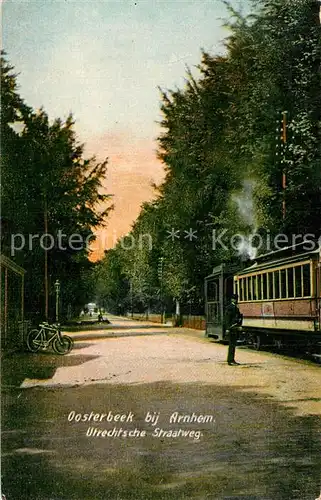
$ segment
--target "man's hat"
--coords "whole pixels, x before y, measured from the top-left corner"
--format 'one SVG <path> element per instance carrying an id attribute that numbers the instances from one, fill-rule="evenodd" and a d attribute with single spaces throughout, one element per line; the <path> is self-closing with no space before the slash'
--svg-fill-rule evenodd
<path id="1" fill-rule="evenodd" d="M 238 295 L 236 294 L 232 294 L 231 296 L 231 300 L 236 300 L 237 302 L 238 298 Z"/>

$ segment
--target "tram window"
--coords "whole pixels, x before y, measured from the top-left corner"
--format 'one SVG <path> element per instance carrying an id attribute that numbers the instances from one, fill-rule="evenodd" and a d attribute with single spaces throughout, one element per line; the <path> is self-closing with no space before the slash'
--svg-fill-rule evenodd
<path id="1" fill-rule="evenodd" d="M 288 297 L 290 298 L 294 297 L 294 284 L 293 277 L 294 269 L 292 268 L 288 268 L 287 270 L 288 288 Z"/>
<path id="2" fill-rule="evenodd" d="M 284 269 L 282 269 L 280 273 L 281 287 L 281 298 L 286 298 L 287 294 L 286 277 L 286 270 Z"/>
<path id="3" fill-rule="evenodd" d="M 280 285 L 279 271 L 275 271 L 274 274 L 274 296 L 276 299 L 280 298 L 280 294 L 279 283 Z"/>
<path id="4" fill-rule="evenodd" d="M 248 300 L 253 300 L 252 297 L 252 277 L 248 277 L 250 278 L 247 278 L 248 284 Z"/>
<path id="5" fill-rule="evenodd" d="M 301 276 L 301 272 L 302 266 L 298 266 L 294 268 L 295 274 L 295 297 L 301 297 L 302 295 L 302 289 Z"/>
<path id="6" fill-rule="evenodd" d="M 237 292 L 239 299 L 239 301 L 241 301 L 243 300 L 242 289 L 242 279 L 237 279 L 239 280 L 234 282 L 234 288 L 236 294 Z"/>
<path id="7" fill-rule="evenodd" d="M 262 299 L 266 300 L 268 298 L 267 293 L 267 275 L 265 272 L 262 276 L 263 288 L 263 292 Z"/>
<path id="8" fill-rule="evenodd" d="M 261 287 L 262 275 L 258 275 L 257 278 L 257 296 L 258 300 L 261 300 L 262 298 Z"/>
<path id="9" fill-rule="evenodd" d="M 214 280 L 216 281 L 210 281 L 208 284 L 208 300 L 215 301 L 219 300 L 218 299 L 218 280 Z"/>
<path id="10" fill-rule="evenodd" d="M 254 276 L 252 278 L 252 284 L 253 296 L 253 300 L 257 300 L 257 278 L 258 277 Z"/>
<path id="11" fill-rule="evenodd" d="M 245 301 L 246 301 L 246 279 L 244 278 L 242 278 L 242 300 Z"/>
<path id="12" fill-rule="evenodd" d="M 308 264 L 306 264 L 302 266 L 303 268 L 303 296 L 310 296 L 311 294 L 311 289 L 310 282 L 311 284 L 310 275 L 310 265 Z"/>
<path id="13" fill-rule="evenodd" d="M 238 296 L 240 302 L 242 299 L 242 281 L 240 280 L 236 281 L 234 281 L 234 294 L 235 292 Z"/>
<path id="14" fill-rule="evenodd" d="M 239 298 L 240 301 L 239 285 L 240 284 L 236 281 L 235 281 L 232 283 L 233 287 L 233 292 L 231 293 L 236 294 L 237 294 Z"/>
<path id="15" fill-rule="evenodd" d="M 274 298 L 273 291 L 273 274 L 274 273 L 270 272 L 268 274 L 268 297 L 269 299 L 273 299 Z"/>

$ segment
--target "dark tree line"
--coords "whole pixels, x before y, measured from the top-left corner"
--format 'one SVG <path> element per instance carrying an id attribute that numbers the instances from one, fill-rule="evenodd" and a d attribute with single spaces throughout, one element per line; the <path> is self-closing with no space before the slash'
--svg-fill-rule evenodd
<path id="1" fill-rule="evenodd" d="M 111 309 L 143 310 L 159 308 L 161 292 L 168 308 L 174 310 L 175 303 L 192 304 L 194 311 L 202 311 L 204 277 L 220 262 L 240 259 L 248 251 L 229 244 L 234 233 L 249 235 L 255 231 L 263 237 L 283 233 L 291 240 L 291 235 L 312 233 L 320 237 L 321 194 L 320 143 L 320 27 L 318 2 L 311 0 L 253 0 L 252 14 L 244 18 L 225 1 L 230 14 L 225 56 L 217 56 L 203 52 L 199 68 L 201 77 L 195 78 L 188 70 L 184 89 L 161 90 L 162 131 L 158 140 L 159 152 L 166 174 L 163 184 L 157 188 L 156 200 L 143 206 L 129 236 L 137 242 L 131 250 L 125 249 L 124 241 L 108 252 L 96 270 L 100 297 Z M 213 234 L 224 232 L 224 245 L 213 246 Z M 152 244 L 138 245 L 139 236 L 146 233 L 152 237 Z M 283 111 L 286 117 L 286 142 L 281 141 Z M 281 187 L 285 175 L 286 189 Z"/>
<path id="2" fill-rule="evenodd" d="M 1 182 L 1 205 L 2 251 L 27 270 L 25 287 L 27 316 L 37 312 L 43 318 L 45 314 L 45 285 L 48 290 L 49 315 L 52 319 L 54 312 L 54 282 L 58 279 L 61 283 L 62 302 L 65 311 L 75 312 L 87 301 L 92 298 L 94 287 L 92 280 L 93 265 L 89 260 L 89 242 L 94 239 L 93 228 L 103 224 L 109 209 L 101 210 L 101 206 L 105 206 L 109 197 L 102 193 L 101 182 L 105 175 L 108 162 L 99 163 L 93 158 L 83 158 L 83 145 L 79 143 L 74 131 L 74 121 L 71 115 L 64 121 L 56 118 L 52 123 L 43 109 L 36 111 L 27 105 L 19 95 L 14 70 L 7 61 L 5 54 L 2 54 L 1 61 Z M 47 265 L 47 286 L 45 282 L 45 265 Z"/>

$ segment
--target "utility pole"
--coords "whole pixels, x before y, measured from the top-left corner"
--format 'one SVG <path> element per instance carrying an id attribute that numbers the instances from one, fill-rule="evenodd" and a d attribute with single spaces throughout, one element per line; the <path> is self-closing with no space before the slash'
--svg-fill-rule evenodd
<path id="1" fill-rule="evenodd" d="M 276 150 L 277 164 L 281 166 L 282 170 L 282 178 L 281 182 L 282 192 L 282 216 L 283 220 L 285 219 L 286 211 L 285 193 L 286 187 L 286 181 L 285 158 L 287 138 L 287 111 L 283 111 L 281 114 L 281 122 L 278 117 L 276 132 L 277 132 L 276 141 Z"/>
<path id="2" fill-rule="evenodd" d="M 164 258 L 162 257 L 160 257 L 158 263 L 158 276 L 160 284 L 160 297 L 161 315 L 161 323 L 163 323 L 163 313 L 164 315 L 163 306 L 163 266 Z"/>
<path id="3" fill-rule="evenodd" d="M 130 290 L 131 306 L 131 318 L 133 318 L 133 277 L 130 282 Z"/>
<path id="4" fill-rule="evenodd" d="M 49 299 L 48 278 L 48 252 L 47 248 L 44 248 L 44 277 L 45 299 L 45 320 L 48 321 L 49 312 Z M 44 226 L 45 234 L 48 234 L 48 220 L 47 199 L 47 195 L 45 191 L 44 198 Z"/>
<path id="5" fill-rule="evenodd" d="M 49 296 L 48 273 L 48 249 L 44 247 L 44 281 L 45 303 L 45 320 L 48 321 L 49 313 Z M 46 178 L 43 182 L 42 191 L 43 189 L 43 202 L 44 224 L 44 234 L 48 235 L 48 212 L 47 189 Z M 49 160 L 49 152 L 47 146 L 35 139 L 31 140 L 37 145 L 41 152 L 39 156 L 41 159 L 41 163 L 43 163 L 43 155 L 42 151 L 45 151 L 47 159 Z"/>
<path id="6" fill-rule="evenodd" d="M 56 301 L 56 323 L 60 322 L 59 321 L 59 301 L 60 287 L 60 283 L 58 279 L 57 279 L 55 283 Z"/>
<path id="7" fill-rule="evenodd" d="M 285 219 L 286 211 L 285 194 L 286 186 L 286 181 L 285 160 L 285 150 L 287 139 L 287 111 L 283 111 L 282 114 L 282 134 L 281 139 L 283 146 L 283 153 L 281 159 L 281 163 L 283 164 L 282 177 L 283 201 L 282 199 L 282 215 L 283 219 Z"/>
<path id="8" fill-rule="evenodd" d="M 130 287 L 131 305 L 131 316 L 133 319 L 134 315 L 133 307 L 134 305 L 134 281 L 136 277 L 136 263 L 134 260 L 133 267 L 133 273 L 131 278 Z"/>

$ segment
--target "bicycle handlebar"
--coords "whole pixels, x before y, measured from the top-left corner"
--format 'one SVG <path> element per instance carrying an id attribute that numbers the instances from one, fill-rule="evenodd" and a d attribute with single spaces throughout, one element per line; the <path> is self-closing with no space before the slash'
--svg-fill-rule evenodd
<path id="1" fill-rule="evenodd" d="M 47 329 L 58 329 L 60 328 L 60 324 L 59 323 L 55 324 L 50 324 L 47 322 L 43 322 L 39 324 L 40 329 L 42 327 L 43 327 Z"/>

